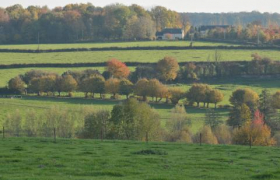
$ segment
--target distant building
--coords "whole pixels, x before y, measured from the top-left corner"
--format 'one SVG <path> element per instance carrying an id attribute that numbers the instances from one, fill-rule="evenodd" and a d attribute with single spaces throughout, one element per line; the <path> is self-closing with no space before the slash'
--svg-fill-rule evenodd
<path id="1" fill-rule="evenodd" d="M 205 26 L 201 26 L 199 27 L 199 31 L 201 35 L 206 37 L 208 33 L 208 31 L 212 30 L 213 29 L 219 28 L 222 29 L 226 29 L 231 27 L 233 26 L 227 25 L 209 25 Z"/>
<path id="2" fill-rule="evenodd" d="M 157 32 L 156 35 L 157 39 L 160 40 L 177 40 L 184 39 L 184 30 L 175 28 L 166 28 L 161 31 L 162 32 Z"/>

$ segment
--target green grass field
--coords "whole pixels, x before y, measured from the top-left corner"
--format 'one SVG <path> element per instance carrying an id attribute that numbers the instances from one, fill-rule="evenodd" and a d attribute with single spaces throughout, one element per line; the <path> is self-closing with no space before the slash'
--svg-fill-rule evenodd
<path id="1" fill-rule="evenodd" d="M 34 138 L 9 138 L 0 141 L 0 179 L 3 180 L 39 180 L 47 180 L 51 179 L 62 180 L 69 179 L 90 180 L 94 179 L 103 180 L 119 179 L 126 180 L 138 179 L 153 180 L 176 180 L 181 179 L 200 180 L 204 179 L 211 180 L 247 180 L 251 179 L 260 180 L 278 180 L 280 176 L 279 164 L 280 162 L 279 149 L 272 147 L 252 147 L 251 150 L 248 146 L 202 145 L 170 143 L 152 143 L 117 141 L 107 141 L 101 142 L 97 140 L 74 140 L 58 139 L 57 143 L 53 143 L 52 139 Z M 144 150 L 149 150 L 145 152 L 154 152 L 157 154 L 151 154 L 139 153 Z"/>
<path id="2" fill-rule="evenodd" d="M 38 54 L 32 53 L 0 53 L 0 64 L 20 64 L 29 63 L 33 64 L 38 63 L 38 64 L 43 63 L 84 63 L 89 62 L 93 63 L 98 62 L 105 62 L 113 58 L 116 58 L 123 62 L 156 62 L 166 56 L 171 56 L 176 58 L 178 62 L 197 61 L 207 61 L 209 57 L 213 62 L 214 50 L 173 50 L 139 51 L 109 51 L 87 52 L 74 52 L 52 53 L 42 53 Z M 220 50 L 221 57 L 221 61 L 248 61 L 252 59 L 251 55 L 254 53 L 258 53 L 259 55 L 268 57 L 274 60 L 279 60 L 280 55 L 280 51 L 272 50 Z"/>
<path id="3" fill-rule="evenodd" d="M 40 47 L 41 50 L 52 49 L 62 49 L 81 48 L 94 48 L 115 47 L 150 47 L 150 46 L 154 47 L 177 46 L 188 46 L 190 45 L 190 41 L 145 41 L 141 42 L 125 42 L 95 43 L 83 43 L 63 44 L 41 44 Z M 31 44 L 29 45 L 0 45 L 0 49 L 26 49 L 37 50 L 38 46 L 37 44 Z M 238 46 L 234 44 L 222 43 L 202 42 L 195 42 L 194 41 L 193 46 Z"/>

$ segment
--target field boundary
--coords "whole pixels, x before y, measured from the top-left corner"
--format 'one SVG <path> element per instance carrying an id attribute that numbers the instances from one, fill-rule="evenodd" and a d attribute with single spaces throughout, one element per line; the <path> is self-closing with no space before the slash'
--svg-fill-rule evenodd
<path id="1" fill-rule="evenodd" d="M 57 49 L 36 50 L 26 49 L 0 49 L 0 52 L 7 53 L 46 53 L 67 52 L 78 52 L 99 51 L 124 51 L 143 50 L 172 50 L 217 50 L 215 49 L 224 50 L 280 50 L 280 48 L 275 46 L 258 46 L 260 47 L 254 46 L 192 46 L 194 47 L 188 46 L 163 46 L 165 47 L 157 46 L 149 46 L 145 47 L 114 47 L 94 48 L 77 48 Z"/>
<path id="2" fill-rule="evenodd" d="M 96 62 L 94 63 L 40 63 L 20 64 L 0 64 L 0 69 L 8 69 L 27 68 L 52 68 L 50 67 L 59 68 L 63 68 L 82 67 L 100 67 L 107 66 L 107 62 Z M 126 66 L 132 67 L 141 66 L 148 66 L 155 65 L 158 63 L 156 62 L 123 62 L 127 65 Z M 185 62 L 181 62 L 177 63 L 181 66 L 187 65 L 186 64 L 186 63 L 205 64 L 211 64 L 215 62 L 200 61 L 202 62 L 190 61 L 183 61 Z M 244 61 L 246 60 L 242 61 L 222 61 L 219 63 L 225 63 L 229 64 L 233 63 L 238 63 L 243 65 L 247 65 L 250 61 Z"/>

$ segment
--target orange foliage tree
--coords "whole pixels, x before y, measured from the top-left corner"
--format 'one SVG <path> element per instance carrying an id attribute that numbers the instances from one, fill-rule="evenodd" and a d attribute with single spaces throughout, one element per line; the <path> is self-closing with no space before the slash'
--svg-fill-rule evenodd
<path id="1" fill-rule="evenodd" d="M 157 68 L 158 74 L 160 79 L 166 82 L 169 81 L 175 80 L 177 76 L 179 68 L 179 65 L 176 59 L 172 57 L 165 57 L 164 59 L 160 60 L 157 64 Z"/>
<path id="2" fill-rule="evenodd" d="M 129 68 L 124 64 L 126 63 L 123 63 L 120 61 L 116 59 L 113 59 L 109 61 L 108 60 L 106 69 L 113 77 L 118 78 L 127 78 L 129 76 L 130 72 Z"/>

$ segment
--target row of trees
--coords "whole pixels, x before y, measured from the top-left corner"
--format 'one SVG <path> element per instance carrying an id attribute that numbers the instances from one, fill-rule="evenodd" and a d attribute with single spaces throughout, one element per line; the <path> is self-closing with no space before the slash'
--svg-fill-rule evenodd
<path id="1" fill-rule="evenodd" d="M 133 140 L 142 141 L 164 141 L 175 142 L 198 143 L 200 142 L 208 144 L 236 144 L 249 145 L 250 142 L 253 145 L 261 145 L 265 146 L 274 145 L 280 141 L 278 133 L 272 139 L 270 128 L 264 124 L 262 114 L 257 110 L 252 119 L 247 121 L 242 127 L 238 128 L 229 127 L 222 123 L 220 115 L 214 110 L 208 110 L 205 115 L 204 125 L 195 135 L 191 131 L 192 122 L 187 113 L 184 106 L 180 105 L 176 105 L 171 111 L 171 118 L 167 120 L 166 124 L 162 126 L 160 120 L 160 115 L 145 102 L 139 102 L 133 98 L 114 106 L 112 111 L 104 110 L 97 111 L 90 108 L 86 108 L 76 109 L 75 111 L 58 107 L 53 107 L 40 113 L 28 109 L 24 118 L 18 110 L 12 114 L 8 114 L 6 122 L 4 123 L 7 133 L 13 136 L 44 137 L 52 137 L 55 129 L 57 137 L 68 138 L 72 138 L 76 137 L 80 138 L 103 139 Z"/>
<path id="2" fill-rule="evenodd" d="M 240 26 L 230 26 L 227 28 L 222 28 L 218 27 L 213 29 L 210 29 L 207 33 L 206 38 L 222 40 L 230 40 L 246 42 L 261 43 L 273 43 L 274 40 L 278 40 L 280 37 L 280 29 L 278 25 L 269 25 L 268 27 L 264 27 L 262 26 L 260 21 L 255 21 L 253 22 L 248 24 L 247 26 L 243 27 L 239 25 Z M 199 31 L 195 32 L 196 37 L 199 37 L 200 35 Z"/>
<path id="3" fill-rule="evenodd" d="M 69 4 L 63 7 L 57 7 L 53 9 L 46 7 L 31 6 L 24 8 L 20 5 L 14 5 L 4 9 L 0 8 L 0 43 L 37 43 L 38 39 L 44 43 L 67 42 L 88 41 L 121 40 L 143 40 L 154 39 L 156 31 L 166 27 L 175 28 L 181 28 L 189 26 L 187 22 L 182 19 L 178 13 L 159 6 L 152 8 L 149 12 L 142 7 L 137 5 L 126 6 L 121 4 L 114 4 L 103 7 L 98 7 L 89 3 L 87 4 Z"/>
<path id="4" fill-rule="evenodd" d="M 209 86 L 205 84 L 194 84 L 187 93 L 180 88 L 176 87 L 169 87 L 163 84 L 158 79 L 151 79 L 149 80 L 145 78 L 139 80 L 134 84 L 130 81 L 124 78 L 114 78 L 112 77 L 106 80 L 102 75 L 94 74 L 79 81 L 76 80 L 73 76 L 66 74 L 59 76 L 50 74 L 48 75 L 44 75 L 31 78 L 28 82 L 27 89 L 28 93 L 37 93 L 39 96 L 46 92 L 49 95 L 54 95 L 56 91 L 60 97 L 61 92 L 68 92 L 68 96 L 72 98 L 74 91 L 85 92 L 85 99 L 90 97 L 95 98 L 95 94 L 99 93 L 102 100 L 104 94 L 111 94 L 113 99 L 118 99 L 118 95 L 124 95 L 128 98 L 132 94 L 139 96 L 141 96 L 141 100 L 148 101 L 147 97 L 151 97 L 153 101 L 160 102 L 165 98 L 167 104 L 170 99 L 173 104 L 177 104 L 181 100 L 187 98 L 189 105 L 193 105 L 196 101 L 198 107 L 200 102 L 204 102 L 204 107 L 209 107 L 209 103 L 217 104 L 223 100 L 224 96 L 219 90 L 213 89 Z M 24 92 L 26 89 L 26 84 L 22 79 L 28 80 L 31 74 L 36 75 L 36 72 L 30 71 L 25 74 L 22 78 L 18 76 L 9 81 L 9 89 L 14 92 Z M 87 70 L 83 73 L 89 72 Z"/>

